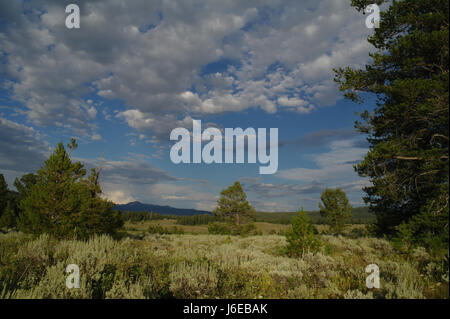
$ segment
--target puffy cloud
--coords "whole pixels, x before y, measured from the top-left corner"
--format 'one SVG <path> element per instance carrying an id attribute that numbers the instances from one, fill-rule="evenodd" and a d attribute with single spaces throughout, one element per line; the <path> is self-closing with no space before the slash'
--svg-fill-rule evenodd
<path id="1" fill-rule="evenodd" d="M 332 79 L 332 67 L 343 65 L 359 65 L 364 63 L 369 47 L 364 40 L 368 33 L 362 17 L 355 13 L 346 0 L 300 1 L 171 1 L 149 1 L 145 0 L 123 1 L 78 1 L 81 8 L 81 28 L 69 30 L 64 25 L 65 13 L 61 1 L 26 1 L 12 0 L 2 6 L 0 16 L 6 23 L 0 34 L 0 50 L 7 63 L 1 65 L 1 70 L 10 81 L 5 82 L 12 98 L 25 106 L 28 119 L 39 125 L 55 125 L 67 128 L 85 136 L 96 130 L 97 109 L 91 104 L 92 92 L 103 98 L 122 100 L 127 109 L 118 114 L 130 126 L 140 131 L 151 131 L 157 137 L 166 133 L 167 128 L 188 117 L 232 111 L 236 112 L 255 107 L 274 114 L 279 109 L 307 114 L 319 107 L 333 104 L 339 97 Z M 207 74 L 209 65 L 227 60 L 220 71 Z"/>
<path id="2" fill-rule="evenodd" d="M 41 135 L 33 127 L 29 127 L 0 117 L 0 170 L 8 170 L 17 172 L 17 175 L 24 173 L 36 171 L 39 167 L 43 165 L 46 158 L 49 154 L 51 150 L 49 145 L 47 142 L 43 141 Z"/>
<path id="3" fill-rule="evenodd" d="M 121 190 L 113 190 L 115 191 L 104 192 L 103 197 L 104 197 L 113 202 L 116 204 L 125 204 L 131 202 L 136 200 L 129 194 L 125 194 L 127 193 Z"/>
<path id="4" fill-rule="evenodd" d="M 370 30 L 365 28 L 364 19 L 349 6 L 348 0 L 287 0 L 248 1 L 154 0 L 107 1 L 80 0 L 81 28 L 69 30 L 65 26 L 64 3 L 58 0 L 13 0 L 0 2 L 0 47 L 2 86 L 9 93 L 10 105 L 22 104 L 16 113 L 27 116 L 28 123 L 71 130 L 78 136 L 99 140 L 105 135 L 96 125 L 100 117 L 112 121 L 121 120 L 132 128 L 138 130 L 131 143 L 141 140 L 152 143 L 168 140 L 170 131 L 176 127 L 191 128 L 192 118 L 199 119 L 223 112 L 240 112 L 252 108 L 259 108 L 271 114 L 281 111 L 307 114 L 335 102 L 339 97 L 331 68 L 342 65 L 360 66 L 366 62 L 369 47 L 365 39 Z M 278 184 L 257 183 L 246 185 L 257 194 L 275 199 L 263 206 L 267 209 L 276 201 L 282 207 L 295 207 L 298 203 L 285 201 L 283 194 L 299 195 L 306 200 L 326 185 L 342 185 L 352 191 L 362 186 L 349 175 L 355 176 L 351 164 L 360 158 L 362 145 L 354 141 L 342 144 L 334 140 L 352 138 L 352 133 L 329 130 L 315 133 L 293 142 L 302 146 L 334 144 L 329 153 L 311 158 L 318 168 L 296 168 L 282 171 L 276 176 L 290 182 Z M 151 199 L 160 200 L 162 193 L 171 204 L 178 202 L 205 209 L 215 206 L 215 197 L 202 189 L 176 188 L 178 179 L 152 165 L 144 159 L 133 158 L 102 162 L 102 177 L 107 195 L 118 201 Z M 5 120 L 1 123 L 0 162 L 2 169 L 35 170 L 38 162 L 42 163 L 49 147 L 31 127 Z M 99 105 L 100 98 L 119 101 L 120 108 L 115 103 Z M 214 127 L 215 123 L 202 123 Z"/>
<path id="5" fill-rule="evenodd" d="M 355 161 L 361 160 L 367 151 L 366 149 L 354 147 L 354 142 L 351 140 L 332 141 L 330 151 L 316 155 L 310 156 L 311 158 L 317 166 L 317 168 L 296 168 L 281 170 L 278 171 L 278 176 L 284 179 L 310 183 L 315 182 L 323 183 L 327 185 L 338 185 L 355 177 L 355 173 L 351 163 Z"/>
<path id="6" fill-rule="evenodd" d="M 306 145 L 316 142 L 323 147 L 328 145 L 329 151 L 312 155 L 306 155 L 314 164 L 317 168 L 301 167 L 279 170 L 275 176 L 285 181 L 278 183 L 264 183 L 261 178 L 246 178 L 242 180 L 244 189 L 248 191 L 253 203 L 261 210 L 271 211 L 270 207 L 265 204 L 269 201 L 279 204 L 274 211 L 282 211 L 282 206 L 287 210 L 297 209 L 301 206 L 305 206 L 311 209 L 317 208 L 317 204 L 320 200 L 320 194 L 327 188 L 340 188 L 345 191 L 352 202 L 361 205 L 361 191 L 363 187 L 369 186 L 370 182 L 366 179 L 358 177 L 352 166 L 361 160 L 368 148 L 362 148 L 352 139 L 353 131 L 343 129 L 335 132 L 337 136 L 333 136 L 333 130 L 316 132 L 303 137 L 295 144 L 302 143 Z"/>
<path id="7" fill-rule="evenodd" d="M 113 184 L 125 186 L 128 185 L 138 187 L 154 184 L 163 181 L 176 181 L 177 179 L 166 172 L 154 166 L 144 159 L 130 157 L 120 161 L 101 159 L 97 160 L 99 161 L 83 159 L 78 159 L 89 167 L 98 167 L 101 172 L 101 181 L 108 184 Z"/>
<path id="8" fill-rule="evenodd" d="M 130 110 L 124 111 L 117 114 L 116 117 L 121 117 L 125 119 L 129 126 L 135 128 L 139 130 L 147 130 L 151 129 L 154 125 L 155 124 L 155 120 L 151 118 L 146 118 L 145 114 L 140 111 L 136 109 L 132 109 Z"/>
<path id="9" fill-rule="evenodd" d="M 125 203 L 136 200 L 152 203 L 158 202 L 162 199 L 167 200 L 176 200 L 177 198 L 171 196 L 176 195 L 177 186 L 187 190 L 191 187 L 185 187 L 164 183 L 181 181 L 181 179 L 174 177 L 168 173 L 156 167 L 150 163 L 147 156 L 143 155 L 130 153 L 129 156 L 121 160 L 109 160 L 101 157 L 97 160 L 78 158 L 74 158 L 85 164 L 87 168 L 95 167 L 100 170 L 100 180 L 103 192 L 103 196 L 116 203 Z M 169 185 L 166 189 L 161 185 Z M 190 200 L 194 200 L 195 197 L 190 196 Z"/>

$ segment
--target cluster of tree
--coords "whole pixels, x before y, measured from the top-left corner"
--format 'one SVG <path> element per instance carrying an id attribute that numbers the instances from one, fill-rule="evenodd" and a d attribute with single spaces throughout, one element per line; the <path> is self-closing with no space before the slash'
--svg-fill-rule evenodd
<path id="1" fill-rule="evenodd" d="M 169 215 L 161 214 L 153 212 L 147 212 L 143 211 L 143 212 L 126 211 L 121 214 L 124 221 L 128 221 L 134 223 L 145 221 L 157 220 L 168 219 L 175 219 L 179 225 L 204 225 L 216 221 L 216 219 L 214 216 L 207 214 L 198 214 L 189 216 Z"/>
<path id="2" fill-rule="evenodd" d="M 2 175 L 0 175 L 0 210 L 2 214 L 0 218 L 3 227 L 16 227 L 23 232 L 37 235 L 43 233 L 47 233 L 57 238 L 70 238 L 85 239 L 95 234 L 106 234 L 115 235 L 117 230 L 124 224 L 119 212 L 112 211 L 113 203 L 100 197 L 101 191 L 99 181 L 99 170 L 92 169 L 90 175 L 86 177 L 86 170 L 80 162 L 71 162 L 70 152 L 78 147 L 73 138 L 68 147 L 71 150 L 67 152 L 63 144 L 59 143 L 55 150 L 36 174 L 27 174 L 20 179 L 16 179 L 14 185 L 18 192 L 9 191 Z"/>
<path id="3" fill-rule="evenodd" d="M 29 173 L 24 175 L 20 178 L 16 178 L 14 182 L 14 186 L 16 189 L 16 191 L 9 189 L 3 174 L 0 173 L 0 228 L 7 228 L 5 229 L 17 228 L 18 224 L 18 219 L 20 211 L 19 205 L 22 200 L 28 195 L 33 185 L 35 185 L 37 180 L 37 176 L 33 173 Z"/>
<path id="4" fill-rule="evenodd" d="M 17 212 L 18 192 L 13 191 L 8 189 L 8 186 L 5 179 L 4 175 L 0 173 L 0 227 L 11 228 L 16 226 Z M 17 183 L 18 179 L 14 182 Z"/>
<path id="5" fill-rule="evenodd" d="M 247 202 L 247 197 L 240 182 L 236 181 L 233 185 L 222 191 L 212 216 L 198 217 L 206 220 L 211 219 L 215 222 L 209 223 L 209 233 L 220 234 L 247 234 L 257 230 L 253 223 L 255 219 L 255 209 Z M 331 232 L 340 233 L 351 216 L 352 207 L 350 204 L 344 191 L 338 188 L 336 189 L 326 189 L 321 196 L 322 203 L 319 204 L 320 212 L 326 223 L 330 225 Z M 298 214 L 291 219 L 291 231 L 287 234 L 288 241 L 297 242 L 289 246 L 290 254 L 294 254 L 295 246 L 303 251 L 300 244 L 301 241 L 305 240 L 304 246 L 312 249 L 315 245 L 314 236 L 314 227 L 307 216 L 303 208 Z"/>
<path id="6" fill-rule="evenodd" d="M 160 220 L 168 218 L 175 218 L 175 216 L 166 215 L 160 214 L 153 212 L 142 212 L 126 211 L 121 213 L 122 219 L 125 221 L 131 221 L 129 222 L 135 223 L 145 221 L 156 220 Z"/>
<path id="7" fill-rule="evenodd" d="M 370 54 L 371 60 L 363 69 L 341 68 L 335 69 L 337 82 L 347 98 L 357 102 L 363 102 L 363 95 L 371 94 L 377 97 L 376 109 L 370 113 L 366 111 L 361 114 L 362 120 L 355 125 L 361 132 L 368 135 L 370 149 L 363 161 L 354 167 L 361 176 L 370 178 L 372 185 L 365 188 L 365 200 L 377 217 L 374 230 L 380 235 L 384 234 L 429 247 L 440 247 L 448 249 L 449 239 L 449 58 L 449 0 L 414 0 L 396 1 L 378 0 L 378 4 L 388 2 L 388 9 L 381 13 L 380 25 L 368 39 L 375 49 L 374 53 Z M 374 0 L 352 0 L 352 5 L 361 11 Z"/>
<path id="8" fill-rule="evenodd" d="M 297 214 L 297 212 L 258 212 L 258 210 L 255 214 L 255 222 L 265 222 L 279 224 L 291 224 L 292 220 Z M 375 218 L 374 214 L 370 212 L 368 207 L 362 206 L 364 207 L 353 207 L 351 211 L 351 215 L 347 221 L 348 224 L 369 224 L 374 222 Z M 327 224 L 329 223 L 326 217 L 318 210 L 316 211 L 306 211 L 306 214 L 310 220 L 314 224 Z"/>
<path id="9" fill-rule="evenodd" d="M 181 225 L 205 225 L 210 223 L 216 221 L 216 217 L 212 215 L 206 214 L 195 214 L 197 215 L 187 216 L 177 216 L 177 223 Z"/>
<path id="10" fill-rule="evenodd" d="M 171 228 L 168 228 L 157 225 L 153 226 L 149 226 L 146 231 L 151 234 L 184 234 L 184 230 L 175 226 Z"/>

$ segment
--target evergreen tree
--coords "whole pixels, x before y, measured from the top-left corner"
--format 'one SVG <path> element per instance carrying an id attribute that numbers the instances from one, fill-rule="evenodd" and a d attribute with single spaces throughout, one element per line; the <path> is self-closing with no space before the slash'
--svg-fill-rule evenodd
<path id="1" fill-rule="evenodd" d="M 3 175 L 4 174 L 0 174 L 0 227 L 6 227 L 11 228 L 16 226 L 16 221 L 18 208 L 17 207 L 18 197 L 18 193 L 14 191 L 8 189 L 8 186 Z"/>
<path id="2" fill-rule="evenodd" d="M 350 204 L 344 191 L 338 188 L 336 189 L 331 189 L 327 188 L 321 195 L 321 199 L 322 203 L 319 203 L 320 213 L 322 216 L 326 218 L 327 222 L 330 226 L 331 230 L 336 233 L 340 233 L 344 227 L 347 219 L 351 217 L 352 206 Z"/>
<path id="3" fill-rule="evenodd" d="M 37 175 L 33 173 L 30 173 L 23 175 L 20 179 L 16 178 L 14 182 L 14 185 L 18 192 L 18 196 L 17 197 L 18 201 L 19 201 L 26 197 L 30 191 L 33 185 L 36 184 L 37 180 Z"/>
<path id="4" fill-rule="evenodd" d="M 110 201 L 105 200 L 100 197 L 101 191 L 99 180 L 99 171 L 93 168 L 89 177 L 83 181 L 85 183 L 81 197 L 82 198 L 80 212 L 76 221 L 76 237 L 81 238 L 86 238 L 92 235 L 99 233 L 114 234 L 116 230 L 123 226 L 123 220 L 120 214 L 120 212 L 112 210 L 115 204 Z"/>
<path id="5" fill-rule="evenodd" d="M 0 217 L 0 227 L 11 228 L 15 227 L 16 225 L 16 220 L 17 218 L 16 213 L 12 207 L 11 206 L 10 202 L 8 201 L 7 205 L 3 212 L 3 213 Z"/>
<path id="6" fill-rule="evenodd" d="M 1 216 L 6 207 L 8 202 L 8 186 L 5 179 L 3 174 L 0 173 L 0 214 Z"/>
<path id="7" fill-rule="evenodd" d="M 63 144 L 59 143 L 54 152 L 46 161 L 44 166 L 37 173 L 37 180 L 20 202 L 19 206 L 21 211 L 18 223 L 19 227 L 22 231 L 35 234 L 48 233 L 58 238 L 87 238 L 91 235 L 102 233 L 113 234 L 123 223 L 118 213 L 112 211 L 113 203 L 99 197 L 101 191 L 98 182 L 98 172 L 94 169 L 88 179 L 84 178 L 86 171 L 80 162 L 73 163 Z M 68 148 L 73 151 L 77 146 L 73 138 Z"/>
<path id="8" fill-rule="evenodd" d="M 311 223 L 305 212 L 302 208 L 298 213 L 292 220 L 291 224 L 291 228 L 286 232 L 286 239 L 288 243 L 287 247 L 287 251 L 288 255 L 293 256 L 303 256 L 307 252 L 316 252 L 320 248 L 321 244 L 316 234 L 317 232 L 313 225 Z"/>
<path id="9" fill-rule="evenodd" d="M 365 111 L 362 115 L 362 122 L 356 124 L 357 128 L 368 136 L 370 149 L 363 161 L 354 167 L 361 176 L 369 177 L 373 185 L 365 188 L 366 195 L 365 200 L 377 217 L 376 228 L 377 233 L 395 235 L 401 224 L 403 234 L 410 232 L 408 236 L 418 243 L 425 244 L 427 239 L 437 239 L 448 248 L 449 232 L 448 182 L 449 176 L 448 148 L 449 136 L 449 63 L 448 59 L 449 45 L 448 23 L 449 19 L 449 0 L 406 0 L 404 1 L 376 1 L 390 3 L 389 8 L 381 14 L 380 26 L 368 40 L 376 49 L 371 55 L 371 62 L 363 69 L 340 68 L 336 70 L 336 80 L 347 98 L 357 102 L 362 102 L 363 98 L 360 93 L 374 94 L 377 98 L 377 105 L 373 113 Z M 353 0 L 351 4 L 361 11 L 374 0 Z"/>
<path id="10" fill-rule="evenodd" d="M 237 226 L 254 220 L 254 210 L 252 206 L 248 203 L 246 194 L 245 194 L 239 181 L 236 181 L 233 185 L 228 188 L 223 190 L 219 199 L 217 207 L 213 212 L 214 216 L 218 219 L 233 223 Z"/>

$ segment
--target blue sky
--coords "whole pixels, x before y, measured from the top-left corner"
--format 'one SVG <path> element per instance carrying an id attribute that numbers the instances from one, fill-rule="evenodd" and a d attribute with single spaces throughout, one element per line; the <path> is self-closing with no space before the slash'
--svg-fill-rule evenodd
<path id="1" fill-rule="evenodd" d="M 37 170 L 59 141 L 69 142 L 71 137 L 77 138 L 79 147 L 72 155 L 90 167 L 100 167 L 104 196 L 118 203 L 137 200 L 148 203 L 212 210 L 220 191 L 237 180 L 241 181 L 250 201 L 257 209 L 267 211 L 291 211 L 299 208 L 316 209 L 322 192 L 326 187 L 342 187 L 354 206 L 362 205 L 362 187 L 370 183 L 353 172 L 352 164 L 362 159 L 368 148 L 365 138 L 353 129 L 358 112 L 373 109 L 373 100 L 359 106 L 343 99 L 334 82 L 332 68 L 342 66 L 362 67 L 367 61 L 371 48 L 365 39 L 372 32 L 364 26 L 365 17 L 351 8 L 349 0 L 297 1 L 72 1 L 81 7 L 80 29 L 66 29 L 65 24 L 65 1 L 13 1 L 0 3 L 0 169 L 11 186 L 15 177 Z M 192 119 L 202 120 L 203 128 L 211 126 L 219 128 L 279 128 L 279 169 L 274 175 L 259 175 L 258 164 L 172 164 L 168 150 L 175 143 L 168 138 L 172 129 L 182 127 L 192 130 Z"/>

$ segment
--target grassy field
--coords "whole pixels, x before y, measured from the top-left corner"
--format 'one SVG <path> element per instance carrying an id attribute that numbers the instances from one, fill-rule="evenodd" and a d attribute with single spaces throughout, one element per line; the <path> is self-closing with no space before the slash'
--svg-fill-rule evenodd
<path id="1" fill-rule="evenodd" d="M 149 228 L 154 228 L 159 227 L 170 233 L 180 231 L 185 234 L 208 234 L 208 225 L 204 224 L 198 225 L 180 225 L 177 219 L 167 218 L 165 219 L 151 220 L 135 222 L 126 221 L 125 225 L 125 229 L 127 233 L 134 235 L 139 235 L 143 236 L 149 233 Z M 262 222 L 255 222 L 256 232 L 261 235 L 272 235 L 274 234 L 283 235 L 285 231 L 289 229 L 291 225 L 278 223 Z M 350 238 L 355 233 L 365 233 L 365 224 L 351 224 L 346 226 L 343 234 Z M 328 225 L 318 224 L 314 224 L 315 227 L 319 233 L 326 233 L 328 229 Z"/>
<path id="2" fill-rule="evenodd" d="M 54 240 L 45 235 L 35 239 L 20 233 L 12 232 L 0 235 L 0 298 L 448 298 L 448 267 L 437 261 L 420 247 L 407 255 L 398 254 L 387 240 L 366 237 L 352 238 L 321 235 L 322 245 L 320 253 L 307 253 L 299 258 L 290 258 L 285 255 L 286 237 L 278 235 L 269 235 L 245 237 L 199 234 L 168 235 L 148 234 L 139 239 L 126 237 L 116 241 L 106 236 L 95 237 L 87 241 Z M 65 267 L 71 263 L 80 267 L 81 285 L 79 289 L 68 289 L 65 285 L 66 276 Z M 377 289 L 367 289 L 365 267 L 370 264 L 379 265 L 381 287 Z M 173 225 L 173 221 L 166 220 L 164 226 Z"/>
<path id="3" fill-rule="evenodd" d="M 298 213 L 294 212 L 256 212 L 255 217 L 256 221 L 273 223 L 284 224 L 290 224 L 291 220 Z M 375 221 L 375 215 L 369 212 L 369 209 L 366 207 L 358 207 L 352 209 L 352 215 L 348 222 L 351 224 L 366 224 Z M 307 215 L 313 223 L 323 223 L 323 219 L 321 216 L 319 211 L 306 211 Z"/>
<path id="4" fill-rule="evenodd" d="M 22 233 L 12 232 L 0 235 L 0 298 L 295 298 L 448 298 L 448 270 L 441 259 L 433 257 L 421 247 L 406 254 L 397 252 L 387 240 L 367 237 L 366 225 L 362 224 L 347 225 L 341 237 L 328 235 L 328 226 L 315 223 L 322 244 L 319 253 L 306 253 L 298 258 L 287 257 L 285 233 L 290 227 L 284 220 L 291 220 L 295 213 L 258 213 L 255 229 L 256 236 L 233 236 L 208 234 L 208 224 L 183 224 L 178 217 L 159 215 L 147 220 L 127 220 L 120 240 L 104 236 L 98 236 L 86 241 L 65 240 L 57 241 L 44 234 L 36 239 Z M 80 267 L 81 285 L 79 289 L 68 289 L 65 284 L 65 266 L 75 264 Z M 381 286 L 377 289 L 367 289 L 365 267 L 370 264 L 379 265 Z"/>
<path id="5" fill-rule="evenodd" d="M 182 225 L 178 223 L 176 219 L 169 219 L 155 220 L 146 221 L 131 223 L 133 222 L 126 222 L 125 228 L 129 233 L 136 234 L 144 234 L 150 227 L 154 227 L 158 226 L 170 231 L 176 229 L 181 230 L 187 234 L 208 234 L 208 224 L 196 225 Z M 288 229 L 289 225 L 268 223 L 269 222 L 255 222 L 256 229 L 263 234 L 279 234 L 283 232 Z"/>

